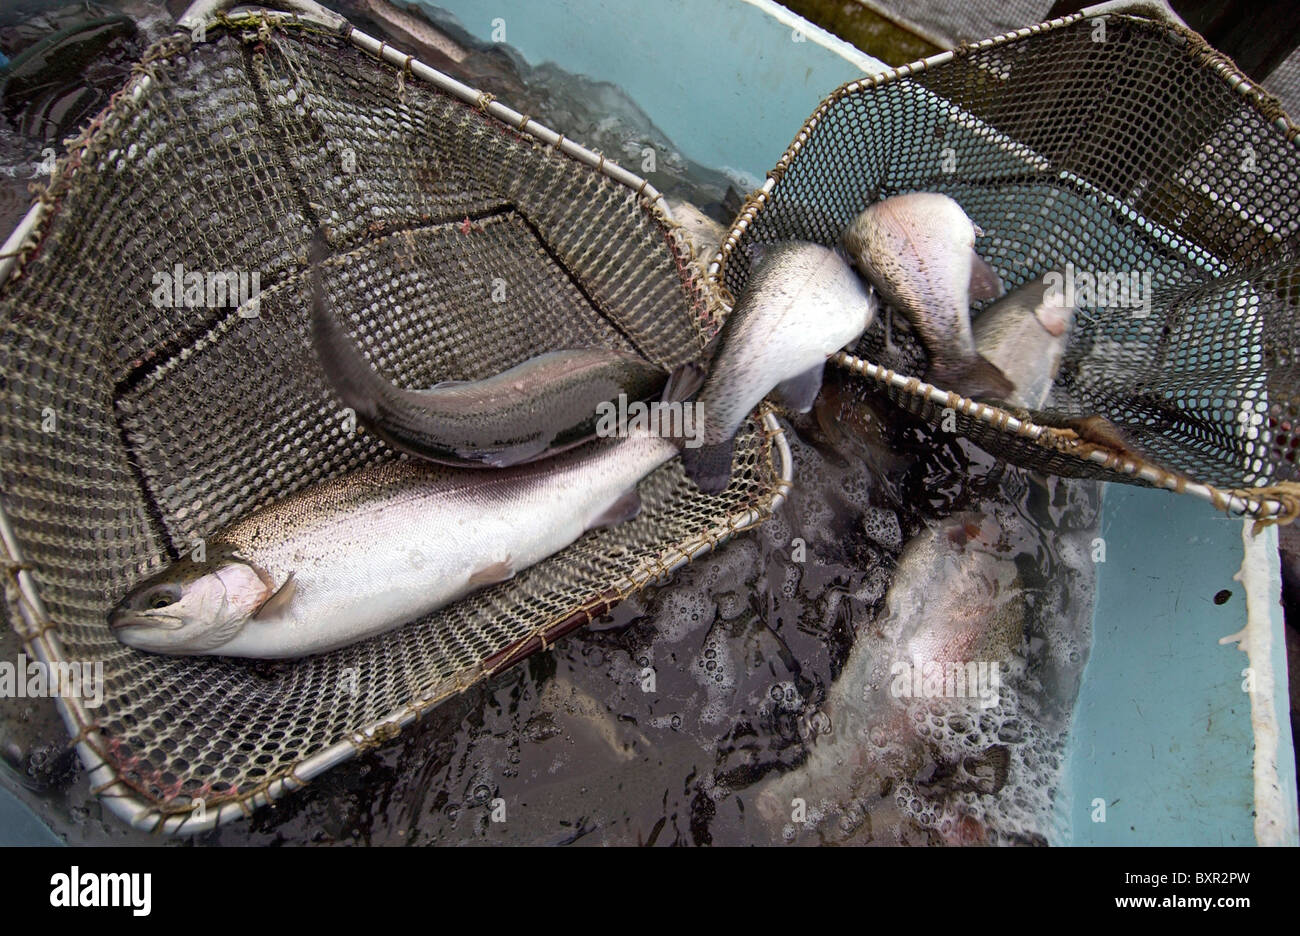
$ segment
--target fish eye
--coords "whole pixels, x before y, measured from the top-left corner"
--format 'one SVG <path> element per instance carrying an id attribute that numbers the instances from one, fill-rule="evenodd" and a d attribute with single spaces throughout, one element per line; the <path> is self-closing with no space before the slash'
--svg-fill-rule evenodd
<path id="1" fill-rule="evenodd" d="M 157 587 L 146 592 L 141 597 L 140 605 L 145 609 L 155 610 L 164 608 L 176 603 L 181 597 L 181 590 L 179 586 L 170 584 Z"/>

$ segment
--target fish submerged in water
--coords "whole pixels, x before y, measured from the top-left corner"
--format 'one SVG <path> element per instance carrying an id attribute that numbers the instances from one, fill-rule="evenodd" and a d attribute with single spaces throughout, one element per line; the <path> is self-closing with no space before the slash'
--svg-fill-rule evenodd
<path id="1" fill-rule="evenodd" d="M 970 396 L 1006 397 L 1016 388 L 1000 369 L 978 354 L 970 322 L 970 303 L 1003 295 L 1003 286 L 997 273 L 973 250 L 978 229 L 955 200 L 937 193 L 914 193 L 890 197 L 865 209 L 847 229 L 842 240 L 856 263 L 887 300 L 913 323 L 930 355 L 931 367 L 928 379 L 939 386 Z"/>
<path id="2" fill-rule="evenodd" d="M 771 821 L 783 820 L 797 797 L 813 808 L 845 808 L 851 824 L 861 821 L 862 809 L 874 818 L 866 824 L 867 834 L 876 838 L 906 837 L 906 818 L 894 808 L 890 791 L 902 777 L 910 779 L 924 770 L 928 757 L 907 707 L 914 704 L 950 711 L 979 712 L 999 704 L 1003 669 L 1022 648 L 1027 618 L 1026 596 L 1016 588 L 1019 577 L 1014 560 L 995 551 L 1002 532 L 994 520 L 975 514 L 957 514 L 925 530 L 906 545 L 888 593 L 886 611 L 878 627 L 862 628 L 837 680 L 830 686 L 822 710 L 830 737 L 818 737 L 803 765 L 761 787 L 757 800 L 758 811 Z M 944 688 L 955 686 L 959 670 L 965 698 L 944 697 Z"/>
<path id="3" fill-rule="evenodd" d="M 725 489 L 730 481 L 734 435 L 747 415 L 774 387 L 785 405 L 800 412 L 809 412 L 820 388 L 825 362 L 831 355 L 855 341 L 871 323 L 876 309 L 875 298 L 839 252 L 823 246 L 805 242 L 781 242 L 765 246 L 757 258 L 746 289 L 723 326 L 709 372 L 695 399 L 697 425 L 702 427 L 698 447 L 683 449 L 682 456 L 687 474 L 704 493 L 715 493 Z"/>
<path id="4" fill-rule="evenodd" d="M 448 381 L 428 390 L 405 390 L 394 385 L 375 371 L 332 312 L 319 270 L 329 251 L 322 236 L 318 234 L 311 249 L 312 338 L 322 369 L 346 407 L 350 407 L 364 426 L 394 447 L 419 457 L 452 465 L 503 467 L 548 457 L 593 438 L 597 433 L 598 407 L 625 399 L 637 401 L 654 398 L 666 384 L 667 372 L 633 354 L 609 349 L 563 350 L 542 354 L 494 376 L 470 382 Z"/>
<path id="5" fill-rule="evenodd" d="M 673 221 L 682 228 L 691 247 L 697 265 L 701 272 L 705 272 L 728 232 L 724 226 L 707 215 L 694 204 L 680 199 L 665 198 L 672 213 Z"/>
<path id="6" fill-rule="evenodd" d="M 978 660 L 1005 662 L 1020 649 L 1026 620 L 1025 593 L 1017 588 L 1019 578 L 1014 560 L 997 551 L 1002 532 L 994 520 L 975 514 L 957 514 L 910 541 L 904 550 L 888 598 L 888 621 L 882 628 L 893 635 L 904 659 L 956 663 Z"/>
<path id="7" fill-rule="evenodd" d="M 1100 497 L 1096 483 L 1055 479 L 1039 500 L 989 502 L 987 511 L 955 514 L 926 528 L 903 548 L 880 621 L 860 627 L 852 648 L 820 711 L 822 727 L 802 765 L 751 790 L 759 814 L 791 835 L 810 830 L 821 840 L 955 844 L 1046 841 L 1061 821 L 1055 811 L 1061 760 L 1044 769 L 1046 757 L 1060 757 L 1090 644 L 1096 569 L 1089 555 L 1099 527 Z"/>
<path id="8" fill-rule="evenodd" d="M 493 471 L 469 471 L 416 462 L 389 463 L 333 479 L 248 514 L 208 542 L 206 563 L 183 559 L 135 586 L 109 615 L 110 628 L 123 643 L 142 650 L 175 655 L 214 655 L 271 659 L 299 657 L 341 647 L 414 621 L 484 586 L 504 580 L 570 545 L 588 530 L 629 519 L 639 510 L 636 483 L 678 453 L 674 441 L 639 434 L 617 439 L 603 439 L 539 465 Z"/>
<path id="9" fill-rule="evenodd" d="M 872 396 L 871 389 L 863 382 L 842 372 L 828 376 L 814 407 L 815 421 L 825 439 L 840 453 L 861 460 L 871 474 L 877 478 L 896 474 L 914 461 L 912 457 L 898 452 L 891 441 L 889 427 L 894 416 Z"/>
<path id="10" fill-rule="evenodd" d="M 975 345 L 980 355 L 997 367 L 1016 385 L 1014 391 L 1002 398 L 1007 403 L 1028 409 L 1041 409 L 1047 401 L 1068 342 L 1076 310 L 1049 289 L 1044 276 L 1023 285 L 997 301 L 977 318 L 972 329 Z"/>

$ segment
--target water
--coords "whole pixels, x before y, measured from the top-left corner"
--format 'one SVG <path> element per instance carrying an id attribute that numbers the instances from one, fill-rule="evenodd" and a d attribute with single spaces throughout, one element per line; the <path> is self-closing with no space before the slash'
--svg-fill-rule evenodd
<path id="1" fill-rule="evenodd" d="M 798 483 L 779 515 L 525 663 L 447 702 L 396 740 L 330 771 L 307 788 L 242 821 L 199 837 L 196 844 L 358 843 L 727 844 L 797 841 L 1043 841 L 1062 834 L 1052 803 L 1059 798 L 1060 746 L 1088 644 L 1089 600 L 1062 609 L 1042 581 L 1028 583 L 1041 597 L 1027 626 L 1031 640 L 1012 690 L 1019 737 L 1002 721 L 980 730 L 900 733 L 897 742 L 910 753 L 890 790 L 907 790 L 904 803 L 852 783 L 832 784 L 833 797 L 818 804 L 827 821 L 797 825 L 756 808 L 764 791 L 805 774 L 826 741 L 828 701 L 855 674 L 883 619 L 888 589 L 903 546 L 931 523 L 962 509 L 1029 517 L 1046 530 L 1034 555 L 1042 569 L 1083 568 L 1081 556 L 1054 554 L 1054 525 L 1096 523 L 1096 492 L 1092 484 L 1036 481 L 954 438 L 937 434 L 834 375 L 815 412 L 787 423 Z M 648 148 L 659 155 L 653 180 L 665 192 L 694 202 L 720 220 L 729 220 L 744 181 L 688 162 L 618 88 L 567 74 L 552 66 L 533 70 L 505 47 L 478 48 L 461 36 L 463 57 L 433 62 L 564 133 L 639 168 L 636 157 Z M 44 701 L 0 701 L 0 776 L 68 842 L 159 842 L 106 814 L 78 767 L 53 706 Z M 971 788 L 939 781 L 954 760 L 990 747 L 988 736 L 1000 738 L 996 784 Z M 17 118 L 0 133 L 1 166 L 26 166 L 48 141 Z M 372 16 L 354 13 L 373 32 L 409 47 L 411 41 Z M 138 0 L 129 10 L 138 23 L 160 15 L 160 8 Z M 105 69 L 128 63 L 129 41 L 109 51 Z M 21 648 L 6 628 L 0 652 L 13 659 Z"/>

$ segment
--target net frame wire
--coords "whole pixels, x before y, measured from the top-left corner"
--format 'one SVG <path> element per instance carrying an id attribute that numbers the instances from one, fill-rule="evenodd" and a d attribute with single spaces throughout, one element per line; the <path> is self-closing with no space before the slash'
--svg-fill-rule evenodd
<path id="1" fill-rule="evenodd" d="M 297 762 L 292 769 L 249 793 L 205 809 L 183 812 L 162 808 L 123 781 L 103 751 L 103 738 L 81 698 L 57 696 L 53 700 L 89 778 L 90 786 L 109 810 L 134 828 L 166 836 L 198 834 L 245 816 L 302 787 L 331 768 L 391 739 L 441 702 L 505 670 L 608 611 L 634 593 L 670 578 L 677 570 L 768 519 L 785 502 L 793 483 L 793 458 L 774 408 L 764 404 L 755 415 L 762 439 L 758 459 L 771 464 L 771 485 L 744 510 L 727 516 L 710 529 L 684 542 L 666 544 L 657 559 L 647 561 L 559 620 L 548 620 L 487 658 L 386 715 L 360 727 L 348 737 Z M 178 20 L 179 33 L 239 21 L 270 26 L 309 24 L 333 31 L 358 49 L 477 108 L 515 132 L 527 134 L 628 189 L 658 215 L 680 246 L 689 243 L 660 192 L 647 180 L 477 90 L 354 27 L 344 18 L 308 0 L 278 0 L 283 13 L 263 6 L 236 6 L 229 0 L 198 0 Z M 29 658 L 48 666 L 70 661 L 47 610 L 6 510 L 0 503 L 0 563 L 9 618 Z M 39 197 L 0 248 L 0 284 L 21 273 L 23 262 L 38 245 L 41 229 L 50 214 L 47 202 Z M 137 71 L 122 91 L 139 100 L 152 80 L 148 72 Z M 67 155 L 56 165 L 49 187 L 74 170 Z M 719 296 L 706 296 L 716 326 L 721 320 Z M 96 128 L 94 121 L 81 138 Z"/>

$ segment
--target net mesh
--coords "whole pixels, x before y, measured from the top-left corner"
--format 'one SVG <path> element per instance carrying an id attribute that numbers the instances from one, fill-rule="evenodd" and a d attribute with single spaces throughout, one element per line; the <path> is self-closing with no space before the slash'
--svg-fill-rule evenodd
<path id="1" fill-rule="evenodd" d="M 1033 426 L 1063 426 L 1098 414 L 1120 427 L 1129 457 L 1178 477 L 1227 489 L 1275 487 L 1296 480 L 1300 411 L 1300 265 L 1297 261 L 1297 130 L 1255 89 L 1235 91 L 1228 63 L 1192 33 L 1141 18 L 1112 14 L 1103 18 L 1075 18 L 961 49 L 947 62 L 843 86 L 815 113 L 773 173 L 770 193 L 751 199 L 724 251 L 719 279 L 732 295 L 740 295 L 748 277 L 748 243 L 800 238 L 833 245 L 860 210 L 879 199 L 910 191 L 937 191 L 953 196 L 985 233 L 976 248 L 1001 274 L 1010 289 L 1066 263 L 1105 287 L 1088 298 L 1077 278 L 1080 313 L 1046 411 L 1033 414 Z M 891 398 L 933 422 L 952 418 L 957 431 L 995 454 L 1047 472 L 1132 481 L 1129 475 L 1081 458 L 1096 446 L 1062 446 L 1059 432 L 1035 438 L 1005 430 L 1005 412 L 990 409 L 982 418 L 891 384 Z M 925 353 L 899 316 L 879 316 L 855 355 L 908 375 L 925 376 Z M 1113 273 L 1136 285 L 1126 297 Z"/>
<path id="2" fill-rule="evenodd" d="M 139 75 L 73 147 L 45 194 L 46 215 L 0 295 L 0 472 L 6 516 L 64 658 L 105 664 L 105 698 L 78 734 L 110 768 L 105 793 L 131 800 L 137 821 L 215 812 L 224 804 L 257 802 L 305 761 L 341 744 L 364 745 L 375 723 L 418 711 L 583 619 L 770 510 L 785 488 L 771 436 L 756 417 L 739 438 L 736 480 L 722 496 L 700 496 L 672 462 L 641 483 L 643 510 L 633 521 L 594 534 L 513 579 L 397 631 L 339 651 L 287 664 L 152 656 L 124 648 L 109 634 L 105 612 L 137 579 L 245 513 L 334 475 L 397 456 L 380 441 L 356 430 L 317 372 L 308 339 L 305 261 L 310 234 L 323 222 L 347 262 L 330 282 L 335 305 L 379 370 L 407 387 L 488 376 L 545 351 L 586 345 L 624 348 L 668 368 L 697 357 L 718 325 L 684 241 L 637 191 L 311 24 L 253 15 L 214 23 L 201 44 L 182 36 L 164 41 L 145 56 Z M 216 271 L 258 276 L 256 297 L 188 306 L 176 284 Z"/>

